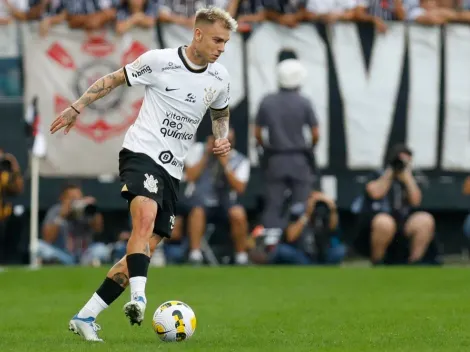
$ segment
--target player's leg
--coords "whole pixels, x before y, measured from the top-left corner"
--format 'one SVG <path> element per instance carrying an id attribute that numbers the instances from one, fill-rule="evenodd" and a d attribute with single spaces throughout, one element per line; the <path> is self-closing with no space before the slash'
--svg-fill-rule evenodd
<path id="1" fill-rule="evenodd" d="M 146 303 L 145 289 L 150 258 L 150 252 L 149 241 L 152 236 L 157 214 L 158 206 L 156 201 L 150 198 L 142 196 L 137 196 L 130 202 L 130 209 L 132 221 L 132 229 L 131 236 L 127 245 L 126 259 L 129 276 L 129 281 L 131 293 L 131 301 L 124 306 L 124 312 L 132 324 L 139 324 L 143 321 Z"/>
<path id="2" fill-rule="evenodd" d="M 72 319 L 69 324 L 70 330 L 88 340 L 93 341 L 100 341 L 96 332 L 99 327 L 95 322 L 98 315 L 118 298 L 125 290 L 129 283 L 129 272 L 128 272 L 126 256 L 125 256 L 111 268 L 102 284 L 78 313 Z M 161 240 L 161 236 L 153 235 L 149 242 L 150 248 L 150 254 L 152 255 L 156 247 Z"/>
<path id="3" fill-rule="evenodd" d="M 201 264 L 203 261 L 203 257 L 201 249 L 201 242 L 203 237 L 206 230 L 206 212 L 203 206 L 198 205 L 192 208 L 189 213 L 188 218 L 188 233 L 190 245 L 189 261 L 194 264 Z"/>

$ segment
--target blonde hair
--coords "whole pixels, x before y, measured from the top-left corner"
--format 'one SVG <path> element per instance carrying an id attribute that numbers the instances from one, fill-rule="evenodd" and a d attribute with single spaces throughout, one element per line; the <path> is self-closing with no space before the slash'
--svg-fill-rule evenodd
<path id="1" fill-rule="evenodd" d="M 230 30 L 235 32 L 238 27 L 237 21 L 226 11 L 220 8 L 216 7 L 210 7 L 204 8 L 199 9 L 196 13 L 195 19 L 195 23 L 198 23 L 200 21 L 210 23 L 212 24 L 218 21 L 222 22 L 225 27 Z"/>

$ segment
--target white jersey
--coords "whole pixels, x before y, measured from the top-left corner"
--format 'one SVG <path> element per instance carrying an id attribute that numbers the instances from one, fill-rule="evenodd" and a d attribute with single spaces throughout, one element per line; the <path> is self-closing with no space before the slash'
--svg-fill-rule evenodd
<path id="1" fill-rule="evenodd" d="M 179 48 L 151 50 L 145 53 L 132 63 L 124 67 L 127 82 L 128 86 L 145 85 L 145 94 L 142 106 L 135 122 L 128 130 L 122 147 L 138 153 L 143 153 L 147 155 L 160 165 L 173 177 L 180 180 L 182 178 L 184 162 L 189 148 L 192 144 L 198 127 L 208 108 L 216 109 L 225 109 L 229 104 L 230 78 L 226 68 L 218 63 L 209 64 L 207 67 L 197 70 L 190 67 L 183 54 L 184 47 Z"/>

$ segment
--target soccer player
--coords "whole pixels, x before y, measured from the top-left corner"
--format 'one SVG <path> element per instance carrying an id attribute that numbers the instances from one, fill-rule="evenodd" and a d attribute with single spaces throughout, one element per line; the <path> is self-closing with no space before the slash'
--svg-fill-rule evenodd
<path id="1" fill-rule="evenodd" d="M 226 157 L 231 147 L 227 137 L 229 129 L 229 102 L 230 84 L 228 71 L 216 61 L 224 51 L 231 32 L 236 30 L 238 24 L 226 11 L 213 7 L 199 10 L 196 15 L 193 40 L 190 45 L 172 49 L 150 50 L 128 65 L 99 79 L 75 102 L 60 114 L 52 124 L 50 130 L 54 133 L 65 127 L 65 135 L 70 131 L 81 111 L 87 106 L 110 93 L 115 88 L 126 83 L 128 86 L 145 85 L 145 96 L 138 118 L 127 132 L 119 156 L 119 169 L 122 186 L 121 194 L 128 201 L 133 227 L 126 254 L 110 271 L 102 284 L 85 305 L 69 322 L 69 329 L 90 341 L 102 341 L 96 333 L 100 328 L 95 322 L 98 314 L 116 300 L 130 283 L 131 299 L 123 308 L 132 325 L 142 323 L 147 302 L 145 292 L 150 257 L 153 250 L 163 237 L 170 237 L 175 218 L 174 214 L 180 180 L 182 176 L 184 161 L 197 129 L 208 108 L 210 108 L 213 134 L 215 138 L 213 154 Z"/>

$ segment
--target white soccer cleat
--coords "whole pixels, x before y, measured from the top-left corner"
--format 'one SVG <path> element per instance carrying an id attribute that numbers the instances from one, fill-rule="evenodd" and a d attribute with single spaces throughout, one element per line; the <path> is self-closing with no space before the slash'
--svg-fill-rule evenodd
<path id="1" fill-rule="evenodd" d="M 124 305 L 123 309 L 125 313 L 125 315 L 129 318 L 131 325 L 137 324 L 140 326 L 143 320 L 144 320 L 144 316 L 146 307 L 146 301 L 144 297 L 140 296 L 136 297 L 131 299 L 133 300 Z"/>
<path id="2" fill-rule="evenodd" d="M 98 337 L 97 331 L 101 330 L 101 327 L 95 323 L 95 318 L 91 317 L 87 318 L 79 318 L 76 314 L 69 323 L 69 330 L 85 339 L 85 340 L 90 341 L 102 342 L 103 340 Z"/>

